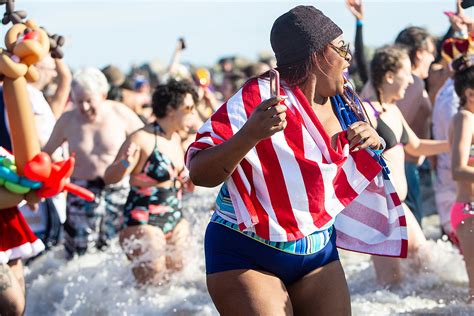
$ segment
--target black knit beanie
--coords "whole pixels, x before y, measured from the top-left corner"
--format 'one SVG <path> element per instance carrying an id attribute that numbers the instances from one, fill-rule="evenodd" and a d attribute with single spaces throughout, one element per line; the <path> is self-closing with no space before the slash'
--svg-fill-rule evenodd
<path id="1" fill-rule="evenodd" d="M 271 30 L 270 39 L 271 45 L 276 57 L 278 66 L 288 65 L 297 62 L 306 58 L 313 52 L 319 52 L 330 42 L 342 34 L 342 30 L 329 18 L 319 10 L 312 6 L 298 6 L 276 19 Z"/>

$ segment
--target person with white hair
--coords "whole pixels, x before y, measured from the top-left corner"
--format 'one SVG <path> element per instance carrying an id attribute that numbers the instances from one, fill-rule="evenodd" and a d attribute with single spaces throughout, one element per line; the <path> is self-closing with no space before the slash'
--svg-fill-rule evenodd
<path id="1" fill-rule="evenodd" d="M 76 160 L 74 172 L 71 177 L 71 182 L 87 188 L 96 194 L 94 202 L 87 202 L 71 195 L 68 196 L 67 218 L 64 226 L 65 234 L 65 248 L 69 255 L 82 254 L 94 247 L 100 249 L 107 246 L 108 242 L 122 226 L 123 219 L 120 213 L 126 200 L 129 188 L 128 181 L 122 181 L 113 185 L 105 185 L 103 178 L 105 170 L 113 161 L 121 145 L 129 134 L 144 126 L 137 115 L 122 103 L 106 100 L 107 93 L 109 88 L 106 77 L 98 68 L 84 68 L 74 74 L 72 84 L 72 100 L 75 106 L 72 110 L 63 114 L 59 119 L 48 142 L 44 147 L 44 151 L 50 154 L 63 143 L 67 141 L 70 154 L 74 153 Z"/>

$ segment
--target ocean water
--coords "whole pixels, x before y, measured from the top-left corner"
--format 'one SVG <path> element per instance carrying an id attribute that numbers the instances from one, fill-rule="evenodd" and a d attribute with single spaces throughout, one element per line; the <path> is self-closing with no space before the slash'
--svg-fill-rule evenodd
<path id="1" fill-rule="evenodd" d="M 216 190 L 201 189 L 185 199 L 185 214 L 191 224 L 191 238 L 186 253 L 187 259 L 184 270 L 171 276 L 169 282 L 160 286 L 144 288 L 137 287 L 130 269 L 130 265 L 115 239 L 110 248 L 104 252 L 91 253 L 71 261 L 65 260 L 63 249 L 59 247 L 41 257 L 25 268 L 27 287 L 27 308 L 26 315 L 202 315 L 218 315 L 206 290 L 203 247 L 203 238 Z M 457 249 L 449 243 L 442 240 L 436 240 L 436 219 L 426 222 L 426 230 L 431 238 L 423 251 L 427 254 L 421 269 L 415 270 L 413 262 L 405 260 L 403 264 L 405 279 L 399 287 L 389 290 L 376 283 L 374 270 L 369 256 L 341 251 L 341 259 L 350 289 L 353 315 L 474 315 L 474 306 L 469 306 L 464 303 L 467 296 L 467 278 L 462 257 Z"/>

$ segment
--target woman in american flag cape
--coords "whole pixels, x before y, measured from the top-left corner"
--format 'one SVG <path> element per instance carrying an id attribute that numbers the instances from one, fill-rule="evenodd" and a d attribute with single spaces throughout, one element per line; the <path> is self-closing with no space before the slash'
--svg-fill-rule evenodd
<path id="1" fill-rule="evenodd" d="M 358 97 L 346 87 L 343 72 L 349 65 L 351 57 L 342 37 L 342 30 L 320 11 L 311 6 L 298 6 L 278 18 L 271 29 L 271 40 L 282 81 L 277 97 L 270 96 L 270 83 L 267 75 L 249 80 L 240 90 L 218 109 L 199 131 L 196 140 L 188 149 L 186 159 L 192 181 L 197 185 L 211 187 L 223 184 L 216 201 L 216 209 L 206 230 L 205 249 L 208 290 L 219 312 L 224 315 L 244 314 L 287 315 L 297 314 L 350 315 L 350 299 L 347 285 L 336 247 L 367 253 L 398 257 L 406 257 L 407 241 L 404 213 L 379 152 L 383 149 L 382 139 L 365 120 Z"/>

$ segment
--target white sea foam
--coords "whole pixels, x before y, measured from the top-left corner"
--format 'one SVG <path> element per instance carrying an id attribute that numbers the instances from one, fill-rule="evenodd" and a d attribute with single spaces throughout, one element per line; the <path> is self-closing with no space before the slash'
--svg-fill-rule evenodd
<path id="1" fill-rule="evenodd" d="M 107 251 L 88 254 L 71 261 L 65 261 L 63 249 L 59 247 L 38 259 L 25 269 L 28 291 L 26 315 L 218 315 L 206 290 L 203 248 L 203 238 L 216 190 L 201 190 L 186 199 L 185 214 L 191 224 L 191 241 L 186 251 L 187 259 L 184 270 L 172 276 L 168 283 L 158 287 L 138 288 L 131 272 L 131 265 L 115 240 Z M 425 261 L 421 272 L 414 271 L 409 260 L 404 261 L 403 268 L 405 279 L 401 286 L 389 291 L 376 283 L 374 270 L 369 256 L 341 251 L 341 256 L 351 293 L 353 315 L 425 315 L 429 314 L 458 315 L 474 315 L 474 307 L 466 305 L 464 301 L 467 296 L 467 277 L 462 256 L 451 244 L 443 241 L 429 241 L 425 251 L 430 254 L 431 259 Z"/>

